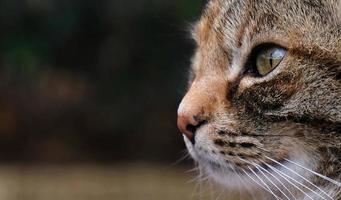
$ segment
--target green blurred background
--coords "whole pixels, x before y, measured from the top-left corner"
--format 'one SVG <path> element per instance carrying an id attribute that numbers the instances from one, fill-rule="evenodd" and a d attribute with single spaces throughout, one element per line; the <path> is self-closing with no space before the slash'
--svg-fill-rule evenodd
<path id="1" fill-rule="evenodd" d="M 197 19 L 205 1 L 191 0 L 91 0 L 0 0 L 0 72 L 1 110 L 0 114 L 1 160 L 19 162 L 58 162 L 91 161 L 107 162 L 130 161 L 147 161 L 170 162 L 176 160 L 184 146 L 176 127 L 176 114 L 177 106 L 185 90 L 188 65 L 193 48 L 189 33 L 190 23 Z"/>
<path id="2" fill-rule="evenodd" d="M 185 147 L 181 136 L 176 127 L 176 111 L 182 96 L 185 92 L 188 67 L 194 46 L 189 33 L 190 26 L 199 16 L 205 4 L 204 0 L 34 0 L 0 0 L 0 174 L 0 199 L 13 200 L 70 199 L 205 199 L 209 186 L 200 186 L 192 180 L 196 174 L 187 172 L 192 166 L 191 160 L 178 161 L 184 154 Z M 210 192 L 209 199 L 217 199 Z"/>

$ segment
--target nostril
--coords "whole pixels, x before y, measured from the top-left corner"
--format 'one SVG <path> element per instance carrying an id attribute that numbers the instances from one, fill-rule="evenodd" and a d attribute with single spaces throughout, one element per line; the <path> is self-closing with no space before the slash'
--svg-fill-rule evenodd
<path id="1" fill-rule="evenodd" d="M 208 121 L 202 120 L 202 117 L 197 115 L 186 115 L 188 114 L 182 115 L 181 114 L 178 116 L 177 123 L 178 127 L 181 133 L 185 135 L 192 143 L 193 145 L 195 142 L 195 134 L 198 128 L 207 122 Z"/>
<path id="2" fill-rule="evenodd" d="M 194 146 L 195 142 L 195 138 L 196 128 L 197 130 L 196 126 L 192 125 L 187 125 L 186 130 L 190 132 L 191 133 L 191 137 L 189 138 L 188 138 Z"/>
<path id="3" fill-rule="evenodd" d="M 193 125 L 191 124 L 187 125 L 186 129 L 190 132 L 192 133 L 192 137 L 190 139 L 193 145 L 194 143 L 195 145 L 195 136 L 197 129 L 201 127 L 203 125 L 207 123 L 207 121 L 206 120 L 202 120 L 200 123 L 199 121 L 197 125 Z M 196 120 L 199 118 L 192 117 Z"/>
<path id="4" fill-rule="evenodd" d="M 191 125 L 187 125 L 186 129 L 192 133 L 195 134 L 197 127 L 198 126 Z"/>
<path id="5" fill-rule="evenodd" d="M 207 123 L 207 121 L 205 120 L 200 120 L 202 121 L 198 121 L 198 123 L 195 127 L 195 129 L 197 129 Z"/>

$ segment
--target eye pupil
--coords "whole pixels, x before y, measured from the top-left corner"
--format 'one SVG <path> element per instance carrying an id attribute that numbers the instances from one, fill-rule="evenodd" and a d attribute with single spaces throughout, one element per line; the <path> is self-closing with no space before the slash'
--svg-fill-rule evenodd
<path id="1" fill-rule="evenodd" d="M 271 68 L 273 65 L 273 57 L 272 59 L 273 53 L 271 53 L 270 56 L 269 60 Z"/>

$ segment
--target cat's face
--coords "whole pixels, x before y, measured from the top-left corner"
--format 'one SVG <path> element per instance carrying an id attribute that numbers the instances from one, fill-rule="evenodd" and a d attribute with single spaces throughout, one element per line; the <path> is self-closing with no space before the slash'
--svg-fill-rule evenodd
<path id="1" fill-rule="evenodd" d="M 340 1 L 277 1 L 273 0 L 263 1 L 242 1 L 214 0 L 209 3 L 203 16 L 193 29 L 193 36 L 197 44 L 196 52 L 193 58 L 189 88 L 179 107 L 178 114 L 178 125 L 184 136 L 185 142 L 190 153 L 203 169 L 217 181 L 227 185 L 233 185 L 232 179 L 237 177 L 256 177 L 264 169 L 269 171 L 283 170 L 287 167 L 303 174 L 304 170 L 293 163 L 299 164 L 309 169 L 322 171 L 330 165 L 333 169 L 324 174 L 335 178 L 335 168 L 341 169 L 340 161 L 333 163 L 325 159 L 327 148 L 337 149 L 337 154 L 327 154 L 337 158 L 341 146 L 340 133 L 341 112 L 340 53 L 341 48 L 340 25 Z"/>

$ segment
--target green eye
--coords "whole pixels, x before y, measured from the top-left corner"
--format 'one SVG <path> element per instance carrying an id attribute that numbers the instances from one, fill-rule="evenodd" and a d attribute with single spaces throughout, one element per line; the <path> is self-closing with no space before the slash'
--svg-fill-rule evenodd
<path id="1" fill-rule="evenodd" d="M 283 59 L 286 53 L 286 50 L 280 47 L 264 47 L 266 48 L 261 48 L 259 52 L 256 54 L 255 61 L 255 67 L 259 75 L 264 76 L 271 72 L 272 70 L 276 68 Z"/>

